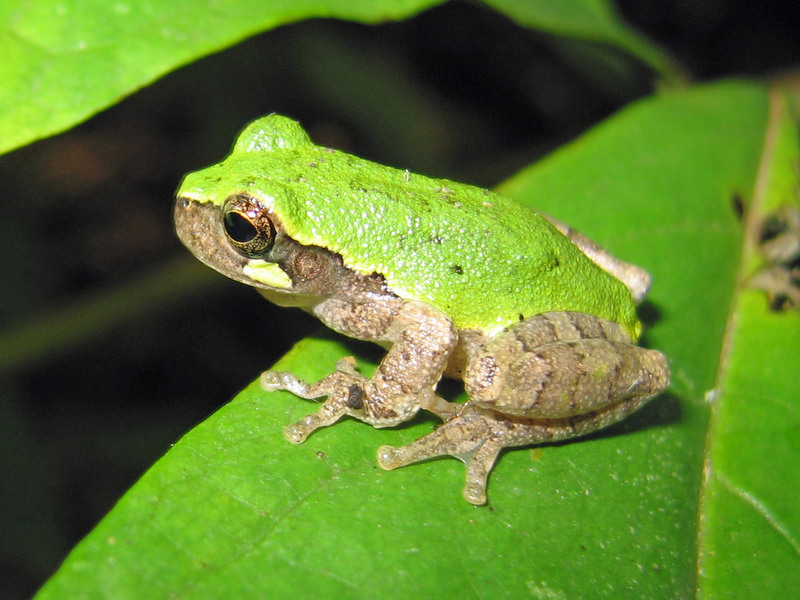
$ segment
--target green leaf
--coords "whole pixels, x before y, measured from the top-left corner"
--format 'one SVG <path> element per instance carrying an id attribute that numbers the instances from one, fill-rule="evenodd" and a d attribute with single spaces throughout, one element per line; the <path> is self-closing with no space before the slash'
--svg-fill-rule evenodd
<path id="1" fill-rule="evenodd" d="M 750 278 L 765 264 L 757 249 L 763 222 L 780 209 L 788 206 L 800 211 L 799 186 L 800 145 L 796 117 L 790 114 L 781 93 L 772 93 L 771 111 L 756 192 L 746 214 L 744 250 L 720 363 L 720 372 L 712 406 L 712 424 L 707 451 L 700 537 L 700 598 L 769 598 L 790 597 L 800 589 L 800 519 L 796 497 L 800 488 L 800 402 L 796 377 L 800 371 L 800 313 L 796 310 L 766 311 L 763 292 L 748 288 Z"/>
<path id="2" fill-rule="evenodd" d="M 119 3 L 96 0 L 41 0 L 34 2 L 11 0 L 0 5 L 0 111 L 0 153 L 62 131 L 100 111 L 179 66 L 277 26 L 311 17 L 334 17 L 369 23 L 404 18 L 442 2 L 438 0 L 230 0 L 216 3 L 187 0 L 166 3 L 153 0 Z M 631 53 L 671 80 L 677 71 L 666 54 L 616 17 L 611 4 L 602 0 L 537 1 L 485 0 L 489 4 L 525 26 L 593 42 L 605 43 Z"/>
<path id="3" fill-rule="evenodd" d="M 187 435 L 141 478 L 88 537 L 80 543 L 36 598 L 50 598 L 389 597 L 618 598 L 632 593 L 641 598 L 688 598 L 698 587 L 697 556 L 704 556 L 703 588 L 708 597 L 726 597 L 714 581 L 725 581 L 733 559 L 752 583 L 770 571 L 753 559 L 748 545 L 723 559 L 725 538 L 712 530 L 738 511 L 761 522 L 747 527 L 743 539 L 782 556 L 784 572 L 798 572 L 796 521 L 785 482 L 796 482 L 797 405 L 782 358 L 797 338 L 769 330 L 769 348 L 740 365 L 726 358 L 724 382 L 719 380 L 721 357 L 737 354 L 724 349 L 739 291 L 744 234 L 734 199 L 752 199 L 768 116 L 768 94 L 760 85 L 728 82 L 641 101 L 503 185 L 501 190 L 575 225 L 620 256 L 649 268 L 656 282 L 642 313 L 649 325 L 644 344 L 663 350 L 672 359 L 672 388 L 620 425 L 580 441 L 505 452 L 491 476 L 488 507 L 471 507 L 460 496 L 465 469 L 457 460 L 443 459 L 384 473 L 374 464 L 379 445 L 407 443 L 434 428 L 435 420 L 424 417 L 408 426 L 380 431 L 350 419 L 314 434 L 304 445 L 292 446 L 282 439 L 281 428 L 318 407 L 286 393 L 264 393 L 254 384 Z M 278 365 L 312 381 L 328 373 L 340 357 L 355 354 L 367 373 L 380 357 L 380 350 L 332 335 L 302 340 Z M 745 432 L 723 425 L 724 404 L 717 405 L 710 461 L 723 466 L 716 446 L 747 456 L 746 469 L 719 470 L 728 478 L 721 483 L 710 482 L 701 508 L 712 392 L 756 405 L 758 416 L 742 416 Z M 760 319 L 769 318 L 763 296 L 750 292 L 748 310 Z M 792 575 L 775 576 L 773 589 L 788 597 Z M 730 499 L 728 480 L 748 493 Z M 760 431 L 754 447 L 748 433 L 755 418 Z M 734 376 L 758 379 L 747 391 Z M 776 462 L 781 479 L 762 476 Z M 698 539 L 698 514 L 705 522 L 705 534 Z M 734 346 L 746 351 L 748 340 L 737 337 Z M 782 385 L 768 386 L 777 372 Z"/>
<path id="4" fill-rule="evenodd" d="M 33 2 L 10 0 L 0 6 L 0 129 L 0 153 L 66 129 L 116 102 L 123 97 L 181 65 L 230 45 L 252 35 L 290 22 L 313 17 L 335 17 L 371 23 L 407 17 L 439 2 L 431 0 L 226 0 L 221 2 L 138 0 L 134 2 L 110 2 L 103 0 L 40 0 Z"/>

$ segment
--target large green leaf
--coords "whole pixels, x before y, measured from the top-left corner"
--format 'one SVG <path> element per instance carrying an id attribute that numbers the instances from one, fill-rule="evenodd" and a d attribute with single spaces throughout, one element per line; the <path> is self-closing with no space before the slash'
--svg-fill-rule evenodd
<path id="1" fill-rule="evenodd" d="M 712 422 L 707 451 L 700 537 L 700 598 L 788 598 L 800 590 L 800 515 L 797 496 L 800 486 L 800 400 L 797 383 L 800 370 L 800 314 L 796 310 L 766 311 L 763 293 L 747 286 L 766 263 L 757 251 L 763 224 L 788 206 L 800 211 L 798 198 L 800 153 L 796 115 L 790 115 L 783 98 L 777 91 L 772 97 L 770 118 L 755 194 L 747 212 L 746 235 L 737 288 L 731 307 L 712 407 Z"/>
<path id="2" fill-rule="evenodd" d="M 108 2 L 104 0 L 10 0 L 0 6 L 0 139 L 0 152 L 66 129 L 182 64 L 230 45 L 256 33 L 305 18 L 334 17 L 366 22 L 404 18 L 442 0 L 226 0 L 221 2 L 138 0 L 130 2 Z"/>
<path id="3" fill-rule="evenodd" d="M 0 7 L 0 153 L 69 128 L 179 66 L 226 47 L 255 34 L 291 22 L 314 17 L 334 17 L 370 23 L 407 17 L 444 0 L 226 0 L 222 2 L 138 0 L 131 2 L 109 2 L 102 0 L 7 0 Z M 524 0 L 493 0 L 489 3 L 524 25 L 554 33 L 618 46 L 665 73 L 669 70 L 667 57 L 652 44 L 625 26 L 614 14 L 610 4 L 602 0 L 572 0 L 528 2 Z"/>
<path id="4" fill-rule="evenodd" d="M 650 99 L 633 106 L 502 186 L 503 191 L 577 226 L 621 256 L 649 268 L 656 283 L 641 313 L 650 324 L 644 343 L 665 351 L 672 360 L 673 386 L 620 426 L 580 441 L 505 453 L 491 476 L 488 507 L 470 507 L 460 496 L 464 473 L 462 464 L 447 458 L 386 473 L 376 467 L 375 450 L 382 444 L 403 444 L 432 429 L 435 420 L 423 419 L 407 427 L 379 431 L 351 419 L 316 433 L 302 447 L 287 444 L 280 433 L 284 425 L 317 408 L 287 393 L 262 393 L 254 384 L 178 442 L 129 492 L 68 558 L 37 598 L 64 598 L 375 597 L 617 598 L 629 594 L 645 598 L 688 598 L 698 586 L 697 557 L 704 554 L 706 572 L 725 573 L 724 560 L 710 535 L 698 539 L 698 518 L 722 522 L 736 511 L 712 511 L 727 502 L 709 493 L 700 509 L 712 390 L 720 391 L 720 364 L 732 307 L 738 304 L 744 233 L 733 198 L 752 198 L 767 123 L 768 93 L 759 85 L 730 82 Z M 783 474 L 793 470 L 791 429 L 797 427 L 797 401 L 788 386 L 767 389 L 764 383 L 752 387 L 745 400 L 759 405 L 759 443 L 782 450 L 751 454 L 749 472 L 778 463 Z M 278 365 L 313 380 L 325 375 L 342 355 L 356 354 L 367 372 L 381 352 L 332 335 L 300 342 Z M 781 527 L 747 526 L 747 537 L 765 549 L 797 538 L 796 519 L 783 511 L 792 501 L 784 481 L 762 477 L 757 481 Z M 727 363 L 728 374 L 767 368 L 789 382 L 783 363 L 767 353 L 750 356 L 747 365 Z M 719 416 L 711 441 L 747 454 L 746 433 L 721 428 Z M 770 332 L 771 354 L 797 350 L 797 338 Z M 769 573 L 743 551 L 736 555 L 751 582 Z M 765 298 L 751 293 L 750 310 L 760 318 L 768 317 Z M 797 572 L 800 562 L 790 543 L 783 570 Z M 774 589 L 789 594 L 790 575 L 776 574 Z M 780 436 L 768 437 L 775 418 L 784 426 Z M 722 390 L 735 399 L 740 387 Z"/>

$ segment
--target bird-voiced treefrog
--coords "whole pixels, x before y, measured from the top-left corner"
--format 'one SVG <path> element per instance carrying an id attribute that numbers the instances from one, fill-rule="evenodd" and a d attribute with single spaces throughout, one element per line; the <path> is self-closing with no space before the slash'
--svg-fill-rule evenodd
<path id="1" fill-rule="evenodd" d="M 299 444 L 312 432 L 350 415 L 375 427 L 394 426 L 412 418 L 421 408 L 434 413 L 445 421 L 437 430 L 404 447 L 381 446 L 377 463 L 386 470 L 447 453 L 466 462 L 465 499 L 474 504 L 485 503 L 487 477 L 502 448 L 559 440 L 586 434 L 621 420 L 669 384 L 669 368 L 664 354 L 634 345 L 641 329 L 634 307 L 647 291 L 650 277 L 640 269 L 622 262 L 562 224 L 489 191 L 446 180 L 428 178 L 315 145 L 296 121 L 272 114 L 248 125 L 225 161 L 186 176 L 178 191 L 174 215 L 178 237 L 200 260 L 229 277 L 255 287 L 276 305 L 301 307 L 341 334 L 378 343 L 389 349 L 371 379 L 356 373 L 352 357 L 340 360 L 332 374 L 311 385 L 286 372 L 266 371 L 260 380 L 265 390 L 285 389 L 305 399 L 327 398 L 318 411 L 285 428 L 285 437 Z M 464 404 L 447 402 L 435 392 L 442 375 L 462 378 L 469 400 Z"/>

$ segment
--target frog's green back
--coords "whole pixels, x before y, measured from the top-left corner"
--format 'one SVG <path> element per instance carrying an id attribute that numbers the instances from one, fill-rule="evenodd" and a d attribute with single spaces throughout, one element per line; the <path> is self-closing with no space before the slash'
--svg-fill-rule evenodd
<path id="1" fill-rule="evenodd" d="M 320 246 L 340 254 L 348 267 L 365 274 L 382 273 L 388 286 L 401 297 L 426 301 L 449 315 L 459 328 L 479 329 L 491 334 L 527 316 L 552 310 L 567 310 L 593 314 L 622 324 L 635 339 L 640 328 L 629 292 L 623 284 L 590 261 L 572 243 L 535 212 L 507 198 L 468 185 L 426 177 L 380 165 L 341 152 L 314 145 L 295 121 L 273 114 L 253 122 L 241 135 L 231 155 L 224 162 L 187 176 L 179 192 L 220 204 L 233 193 L 247 193 L 273 207 L 287 233 L 302 244 Z"/>

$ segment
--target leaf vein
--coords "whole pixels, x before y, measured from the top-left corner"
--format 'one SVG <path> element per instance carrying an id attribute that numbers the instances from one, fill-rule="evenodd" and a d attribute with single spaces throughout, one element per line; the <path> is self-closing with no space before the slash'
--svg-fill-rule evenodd
<path id="1" fill-rule="evenodd" d="M 714 474 L 722 486 L 749 505 L 792 546 L 796 554 L 800 555 L 800 543 L 770 510 L 765 503 L 760 500 L 754 495 L 746 490 L 736 485 L 725 476 L 718 473 Z"/>

